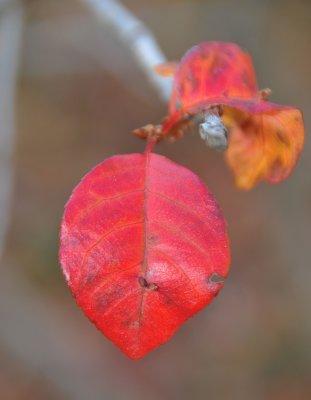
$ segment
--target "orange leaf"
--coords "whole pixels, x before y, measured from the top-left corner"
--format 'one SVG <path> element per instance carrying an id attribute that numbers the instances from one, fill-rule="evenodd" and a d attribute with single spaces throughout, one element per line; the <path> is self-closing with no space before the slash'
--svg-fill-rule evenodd
<path id="1" fill-rule="evenodd" d="M 265 180 L 271 183 L 278 183 L 286 179 L 293 169 L 296 163 L 304 144 L 304 131 L 302 115 L 298 109 L 282 109 L 269 111 L 263 114 L 251 114 L 235 110 L 235 121 L 230 128 L 230 136 L 229 147 L 225 157 L 235 176 L 235 181 L 237 186 L 242 189 L 251 189 L 258 181 Z M 225 114 L 229 115 L 231 111 L 226 108 Z"/>
<path id="2" fill-rule="evenodd" d="M 170 61 L 165 63 L 156 65 L 154 68 L 155 72 L 164 77 L 170 77 L 174 76 L 178 67 L 178 62 L 174 61 Z"/>

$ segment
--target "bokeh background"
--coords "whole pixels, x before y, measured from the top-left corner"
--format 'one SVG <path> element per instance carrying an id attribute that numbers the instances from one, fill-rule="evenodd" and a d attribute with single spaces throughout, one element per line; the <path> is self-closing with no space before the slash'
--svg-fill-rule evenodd
<path id="1" fill-rule="evenodd" d="M 179 59 L 188 48 L 202 41 L 213 40 L 234 41 L 249 51 L 253 57 L 260 86 L 273 88 L 272 101 L 295 105 L 304 111 L 307 138 L 305 149 L 294 173 L 286 182 L 277 186 L 261 184 L 250 192 L 240 192 L 234 187 L 232 176 L 223 161 L 223 157 L 207 149 L 198 137 L 189 135 L 175 144 L 163 143 L 155 150 L 188 167 L 201 176 L 219 201 L 228 222 L 232 253 L 231 273 L 222 292 L 212 304 L 181 327 L 172 340 L 139 361 L 131 361 L 99 333 L 76 306 L 63 279 L 58 262 L 58 229 L 64 206 L 72 189 L 90 168 L 112 154 L 142 151 L 144 143 L 130 135 L 132 129 L 160 119 L 166 112 L 166 106 L 159 101 L 153 88 L 149 85 L 129 50 L 114 33 L 98 22 L 78 0 L 29 0 L 22 2 L 24 16 L 17 85 L 13 161 L 13 192 L 8 209 L 0 209 L 0 214 L 9 221 L 0 271 L 0 400 L 120 400 L 126 399 L 293 400 L 311 400 L 311 261 L 311 150 L 307 132 L 311 122 L 311 47 L 311 0 L 247 0 L 170 1 L 166 0 L 127 0 L 123 3 L 151 29 L 168 58 Z M 0 5 L 0 26 L 7 6 Z M 11 38 L 1 36 L 0 41 L 10 42 Z"/>

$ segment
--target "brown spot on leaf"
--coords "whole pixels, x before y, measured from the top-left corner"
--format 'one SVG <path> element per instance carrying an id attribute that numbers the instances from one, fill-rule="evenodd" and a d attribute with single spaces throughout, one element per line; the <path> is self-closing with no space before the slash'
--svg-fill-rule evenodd
<path id="1" fill-rule="evenodd" d="M 158 286 L 154 283 L 150 283 L 143 277 L 139 277 L 138 279 L 139 285 L 143 288 L 150 289 L 148 290 L 154 291 L 158 289 Z"/>
<path id="2" fill-rule="evenodd" d="M 214 273 L 209 277 L 208 281 L 212 283 L 223 283 L 225 280 L 225 278 L 216 273 Z"/>
<path id="3" fill-rule="evenodd" d="M 287 147 L 290 147 L 290 143 L 288 139 L 283 133 L 281 130 L 276 130 L 276 135 L 279 141 Z"/>
<path id="4" fill-rule="evenodd" d="M 158 237 L 155 235 L 151 235 L 153 236 L 149 236 L 148 239 L 149 244 L 156 244 L 158 241 Z"/>

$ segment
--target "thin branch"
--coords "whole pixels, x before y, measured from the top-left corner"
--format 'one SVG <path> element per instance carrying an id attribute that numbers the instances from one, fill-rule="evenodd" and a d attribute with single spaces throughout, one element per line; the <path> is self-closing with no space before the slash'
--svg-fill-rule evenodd
<path id="1" fill-rule="evenodd" d="M 146 26 L 126 9 L 118 0 L 80 0 L 88 7 L 98 20 L 105 24 L 110 26 L 120 38 L 124 41 L 134 54 L 137 61 L 149 81 L 156 90 L 160 98 L 166 102 L 168 101 L 171 91 L 171 79 L 159 77 L 154 70 L 155 65 L 163 63 L 167 61 L 165 56 L 162 52 L 152 34 Z"/>

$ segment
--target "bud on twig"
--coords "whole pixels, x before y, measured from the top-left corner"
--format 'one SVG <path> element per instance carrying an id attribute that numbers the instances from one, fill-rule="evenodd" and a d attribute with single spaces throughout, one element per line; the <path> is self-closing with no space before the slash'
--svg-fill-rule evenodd
<path id="1" fill-rule="evenodd" d="M 206 143 L 209 147 L 217 151 L 225 151 L 228 146 L 228 132 L 221 118 L 217 114 L 208 112 L 204 114 L 204 121 L 199 124 L 199 132 L 200 136 Z"/>

